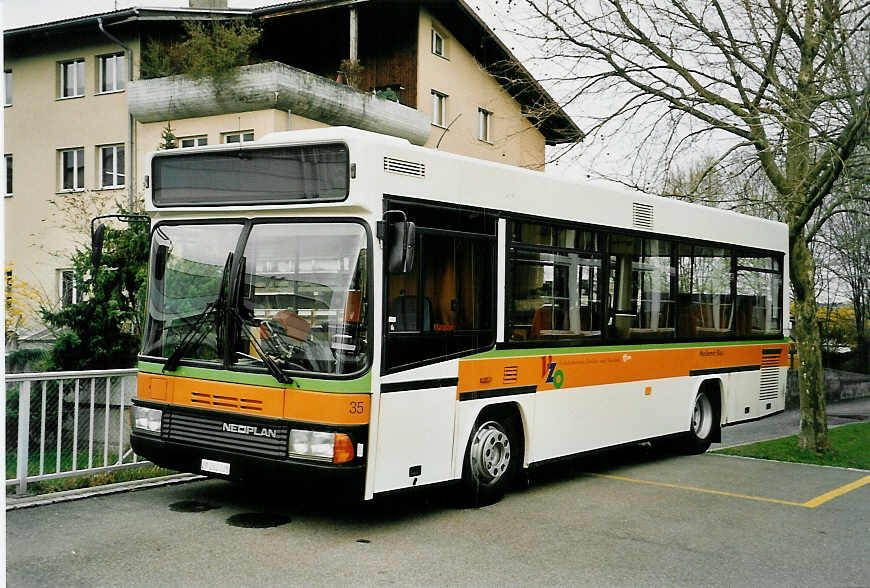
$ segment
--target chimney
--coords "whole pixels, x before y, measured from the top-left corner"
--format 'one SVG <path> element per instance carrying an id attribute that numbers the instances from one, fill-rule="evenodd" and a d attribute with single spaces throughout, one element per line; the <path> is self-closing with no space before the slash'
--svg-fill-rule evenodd
<path id="1" fill-rule="evenodd" d="M 228 4 L 227 0 L 189 0 L 189 8 L 194 9 L 219 10 L 228 8 Z"/>

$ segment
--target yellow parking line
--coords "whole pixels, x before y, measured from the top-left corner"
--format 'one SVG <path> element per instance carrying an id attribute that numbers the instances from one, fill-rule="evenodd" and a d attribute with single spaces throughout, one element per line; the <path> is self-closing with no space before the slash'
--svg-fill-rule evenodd
<path id="1" fill-rule="evenodd" d="M 771 503 L 783 504 L 793 506 L 804 506 L 804 504 L 796 502 L 764 497 L 755 496 L 701 488 L 655 481 L 645 480 L 605 474 L 591 473 L 586 474 L 591 476 L 630 482 L 648 485 L 699 492 L 738 498 Z"/>
<path id="2" fill-rule="evenodd" d="M 809 508 L 815 508 L 833 499 L 870 483 L 870 475 L 869 475 L 814 498 L 802 504 L 802 506 Z"/>
<path id="3" fill-rule="evenodd" d="M 810 508 L 815 508 L 833 499 L 865 485 L 870 484 L 870 475 L 802 503 L 772 498 L 735 493 L 683 485 L 604 474 L 587 472 L 586 475 L 597 477 L 654 486 L 685 490 L 749 500 Z"/>

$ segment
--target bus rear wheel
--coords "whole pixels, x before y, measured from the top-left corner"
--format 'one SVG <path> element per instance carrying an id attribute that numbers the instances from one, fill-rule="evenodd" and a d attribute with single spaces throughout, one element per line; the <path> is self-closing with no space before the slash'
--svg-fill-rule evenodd
<path id="1" fill-rule="evenodd" d="M 494 503 L 502 498 L 509 483 L 514 475 L 520 454 L 511 420 L 495 420 L 481 419 L 476 423 L 470 438 L 464 462 L 461 493 L 462 504 L 469 507 L 479 507 Z"/>
<path id="2" fill-rule="evenodd" d="M 700 454 L 706 452 L 712 443 L 713 433 L 718 421 L 718 415 L 713 403 L 707 393 L 703 391 L 699 391 L 696 396 L 691 419 L 691 428 L 685 436 L 685 449 L 688 454 Z"/>

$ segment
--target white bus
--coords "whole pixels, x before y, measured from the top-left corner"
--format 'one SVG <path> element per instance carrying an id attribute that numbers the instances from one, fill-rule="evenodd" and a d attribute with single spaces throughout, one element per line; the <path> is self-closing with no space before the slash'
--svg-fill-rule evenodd
<path id="1" fill-rule="evenodd" d="M 788 235 L 784 224 L 600 185 L 570 183 L 535 172 L 413 146 L 408 141 L 343 127 L 269 134 L 257 142 L 165 151 L 149 156 L 146 207 L 152 221 L 147 320 L 140 360 L 132 442 L 136 453 L 169 468 L 231 479 L 296 479 L 343 488 L 362 498 L 424 485 L 457 481 L 470 504 L 497 501 L 514 476 L 537 464 L 611 446 L 663 438 L 691 452 L 704 452 L 725 426 L 783 411 L 788 348 L 784 320 Z"/>

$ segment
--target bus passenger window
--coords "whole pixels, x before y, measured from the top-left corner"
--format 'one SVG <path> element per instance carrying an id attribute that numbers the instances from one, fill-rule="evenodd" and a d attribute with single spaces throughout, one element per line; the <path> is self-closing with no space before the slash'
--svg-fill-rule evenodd
<path id="1" fill-rule="evenodd" d="M 679 256 L 680 314 L 679 335 L 686 337 L 709 338 L 720 338 L 734 334 L 734 306 L 732 302 L 731 289 L 733 275 L 731 263 L 731 249 L 681 245 Z M 691 256 L 685 255 L 690 247 L 692 252 Z"/>
<path id="2" fill-rule="evenodd" d="M 774 335 L 780 333 L 782 329 L 782 265 L 778 258 L 768 255 L 737 256 L 737 291 L 736 332 L 737 336 L 745 336 Z"/>
<path id="3" fill-rule="evenodd" d="M 518 251 L 514 253 L 512 270 L 513 280 L 513 300 L 511 317 L 512 335 L 515 340 L 537 339 L 547 336 L 571 333 L 570 325 L 567 321 L 569 300 L 569 266 L 565 257 L 552 254 L 527 251 Z"/>
<path id="4" fill-rule="evenodd" d="M 601 257 L 595 253 L 598 249 L 597 233 L 528 222 L 513 222 L 511 236 L 515 244 L 511 250 L 509 264 L 511 280 L 508 333 L 509 341 L 568 339 L 597 339 L 601 336 L 600 315 Z"/>
<path id="5" fill-rule="evenodd" d="M 692 306 L 692 275 L 693 269 L 692 246 L 681 242 L 678 246 L 678 304 L 679 312 L 677 329 L 679 337 L 695 337 L 697 326 L 696 308 Z"/>
<path id="6" fill-rule="evenodd" d="M 673 290 L 675 271 L 672 254 L 673 244 L 669 241 L 654 239 L 645 239 L 622 236 L 612 236 L 611 243 L 609 299 L 611 306 L 608 327 L 608 336 L 617 339 L 671 339 L 675 337 L 675 299 Z"/>

